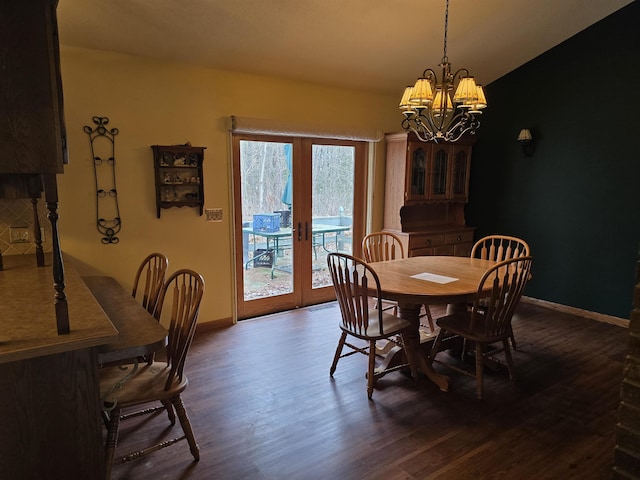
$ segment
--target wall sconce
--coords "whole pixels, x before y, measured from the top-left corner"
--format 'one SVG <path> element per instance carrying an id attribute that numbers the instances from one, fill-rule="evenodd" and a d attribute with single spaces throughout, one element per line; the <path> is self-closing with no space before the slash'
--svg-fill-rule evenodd
<path id="1" fill-rule="evenodd" d="M 524 156 L 528 157 L 532 156 L 535 150 L 535 145 L 533 140 L 532 135 L 529 129 L 522 129 L 519 134 L 517 140 L 520 143 Z"/>

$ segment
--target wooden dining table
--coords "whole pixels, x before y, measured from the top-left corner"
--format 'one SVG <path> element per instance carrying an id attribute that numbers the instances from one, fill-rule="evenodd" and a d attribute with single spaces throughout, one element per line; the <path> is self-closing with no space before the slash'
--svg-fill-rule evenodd
<path id="1" fill-rule="evenodd" d="M 429 353 L 420 347 L 420 312 L 422 305 L 447 305 L 447 314 L 466 309 L 468 303 L 472 302 L 477 291 L 479 282 L 486 270 L 496 262 L 466 257 L 446 256 L 420 256 L 379 262 L 369 263 L 379 277 L 382 298 L 394 301 L 398 303 L 400 317 L 409 320 L 413 328 L 407 338 L 412 344 L 418 369 L 422 372 L 443 391 L 449 391 L 449 378 L 436 372 L 433 368 Z M 385 368 L 397 361 L 397 357 L 403 354 L 398 346 L 388 352 L 381 368 Z"/>
<path id="2" fill-rule="evenodd" d="M 167 329 L 163 326 L 134 299 L 129 291 L 119 284 L 115 278 L 107 276 L 83 276 L 82 279 L 89 290 L 118 332 L 118 336 L 114 341 L 98 346 L 98 360 L 101 364 L 131 359 L 151 354 L 163 348 L 167 343 Z"/>

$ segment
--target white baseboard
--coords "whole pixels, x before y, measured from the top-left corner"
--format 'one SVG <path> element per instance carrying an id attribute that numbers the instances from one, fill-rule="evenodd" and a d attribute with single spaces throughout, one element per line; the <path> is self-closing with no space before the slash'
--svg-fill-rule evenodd
<path id="1" fill-rule="evenodd" d="M 629 319 L 625 319 L 617 317 L 599 313 L 581 309 L 547 301 L 524 296 L 521 299 L 522 302 L 537 305 L 554 310 L 591 319 L 602 322 L 628 328 L 630 323 Z"/>

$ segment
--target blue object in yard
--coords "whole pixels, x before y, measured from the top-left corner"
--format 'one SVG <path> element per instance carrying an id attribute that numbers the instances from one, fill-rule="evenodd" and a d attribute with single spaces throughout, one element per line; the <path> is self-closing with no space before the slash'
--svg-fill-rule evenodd
<path id="1" fill-rule="evenodd" d="M 253 231 L 257 233 L 262 232 L 278 232 L 280 229 L 280 213 L 266 213 L 262 214 L 253 214 Z"/>
<path id="2" fill-rule="evenodd" d="M 281 198 L 281 201 L 285 204 L 291 209 L 292 201 L 292 144 L 285 144 L 284 147 L 285 159 L 287 167 L 288 172 L 288 176 L 285 184 Z"/>

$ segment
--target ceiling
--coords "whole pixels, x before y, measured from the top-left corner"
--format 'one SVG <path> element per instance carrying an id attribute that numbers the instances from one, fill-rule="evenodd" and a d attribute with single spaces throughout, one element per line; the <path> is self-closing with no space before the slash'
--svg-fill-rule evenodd
<path id="1" fill-rule="evenodd" d="M 443 54 L 445 0 L 58 0 L 58 19 L 61 44 L 189 63 L 219 69 L 276 76 L 334 86 L 364 89 L 368 91 L 400 95 L 405 85 L 412 84 L 426 67 L 436 68 Z M 464 67 L 470 70 L 480 84 L 488 84 L 626 5 L 633 0 L 450 0 L 447 53 L 453 69 Z"/>

